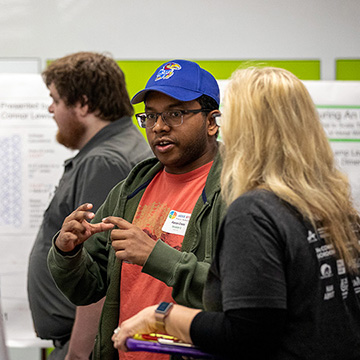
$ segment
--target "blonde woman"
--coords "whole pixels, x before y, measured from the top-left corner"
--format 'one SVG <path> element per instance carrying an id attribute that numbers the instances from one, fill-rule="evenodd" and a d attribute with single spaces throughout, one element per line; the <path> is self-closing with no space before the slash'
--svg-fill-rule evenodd
<path id="1" fill-rule="evenodd" d="M 222 193 L 229 206 L 228 211 L 220 232 L 216 256 L 210 270 L 204 293 L 205 312 L 174 305 L 163 316 L 165 331 L 224 359 L 335 359 L 347 360 L 360 358 L 360 296 L 358 214 L 352 204 L 348 180 L 336 167 L 333 154 L 311 98 L 302 82 L 288 71 L 276 68 L 250 68 L 234 72 L 225 95 L 222 133 L 225 145 L 222 179 Z M 115 347 L 126 350 L 125 339 L 135 333 L 160 331 L 159 315 L 155 313 L 157 305 L 146 309 L 124 322 L 113 338 Z"/>

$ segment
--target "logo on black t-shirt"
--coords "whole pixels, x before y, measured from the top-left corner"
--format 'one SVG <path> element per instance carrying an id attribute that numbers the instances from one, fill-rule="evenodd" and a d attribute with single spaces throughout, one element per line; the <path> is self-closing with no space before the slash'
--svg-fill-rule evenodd
<path id="1" fill-rule="evenodd" d="M 310 230 L 308 231 L 308 235 L 307 239 L 309 243 L 312 243 L 317 241 L 318 239 L 316 233 L 315 233 Z"/>
<path id="2" fill-rule="evenodd" d="M 315 249 L 317 257 L 320 260 L 326 258 L 332 257 L 335 253 L 335 251 L 332 245 L 330 244 L 326 245 L 326 244 L 320 247 L 316 247 Z"/>
<path id="3" fill-rule="evenodd" d="M 342 278 L 340 281 L 340 287 L 342 294 L 343 299 L 346 299 L 348 295 L 348 291 L 349 287 L 348 279 L 346 278 Z"/>
<path id="4" fill-rule="evenodd" d="M 324 295 L 324 300 L 329 300 L 335 297 L 334 285 L 330 285 L 326 286 L 326 291 Z"/>
<path id="5" fill-rule="evenodd" d="M 353 287 L 356 294 L 360 293 L 360 279 L 357 275 L 352 281 Z"/>
<path id="6" fill-rule="evenodd" d="M 338 275 L 344 275 L 346 273 L 346 269 L 345 265 L 344 260 L 340 259 L 336 261 L 337 265 L 337 271 Z"/>
<path id="7" fill-rule="evenodd" d="M 322 279 L 331 277 L 332 276 L 333 276 L 332 270 L 330 265 L 326 263 L 324 263 L 320 268 L 321 277 Z"/>

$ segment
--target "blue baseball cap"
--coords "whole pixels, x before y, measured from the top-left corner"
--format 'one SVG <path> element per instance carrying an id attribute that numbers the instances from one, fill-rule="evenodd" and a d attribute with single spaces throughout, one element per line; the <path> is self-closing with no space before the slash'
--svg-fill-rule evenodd
<path id="1" fill-rule="evenodd" d="M 181 101 L 191 101 L 197 99 L 202 95 L 206 95 L 214 99 L 219 106 L 220 102 L 220 93 L 218 84 L 214 76 L 194 62 L 185 60 L 172 60 L 161 65 L 155 72 L 148 81 L 144 89 L 135 94 L 131 101 L 132 104 L 136 104 L 144 101 L 146 94 L 150 91 L 157 91 Z"/>

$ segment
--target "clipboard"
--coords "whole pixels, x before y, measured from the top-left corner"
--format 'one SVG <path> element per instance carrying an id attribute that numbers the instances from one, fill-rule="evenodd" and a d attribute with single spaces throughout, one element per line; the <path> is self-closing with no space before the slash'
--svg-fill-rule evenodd
<path id="1" fill-rule="evenodd" d="M 149 340 L 139 339 L 139 336 L 135 336 L 126 340 L 126 345 L 129 351 L 140 351 L 160 353 L 173 355 L 177 355 L 186 356 L 196 359 L 196 358 L 207 359 L 216 359 L 213 355 L 204 352 L 198 348 L 193 345 L 185 343 L 173 341 L 170 336 L 163 337 L 159 335 L 159 338 L 155 340 Z"/>

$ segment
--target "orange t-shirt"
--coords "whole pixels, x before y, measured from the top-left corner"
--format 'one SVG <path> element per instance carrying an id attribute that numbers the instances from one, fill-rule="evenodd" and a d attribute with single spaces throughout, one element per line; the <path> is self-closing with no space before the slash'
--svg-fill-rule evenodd
<path id="1" fill-rule="evenodd" d="M 161 171 L 156 175 L 145 191 L 137 209 L 133 222 L 151 237 L 155 241 L 160 239 L 174 248 L 180 251 L 184 235 L 194 207 L 205 185 L 212 161 L 197 169 L 184 174 L 171 174 Z M 174 302 L 171 295 L 172 288 L 161 281 L 141 271 L 141 266 L 130 264 L 123 262 L 122 267 L 120 290 L 121 294 L 121 300 L 119 324 L 137 313 L 145 307 L 156 304 L 162 301 Z M 120 359 L 138 360 L 142 359 L 151 360 L 168 359 L 169 355 L 139 352 L 131 352 L 125 353 L 121 352 Z"/>

